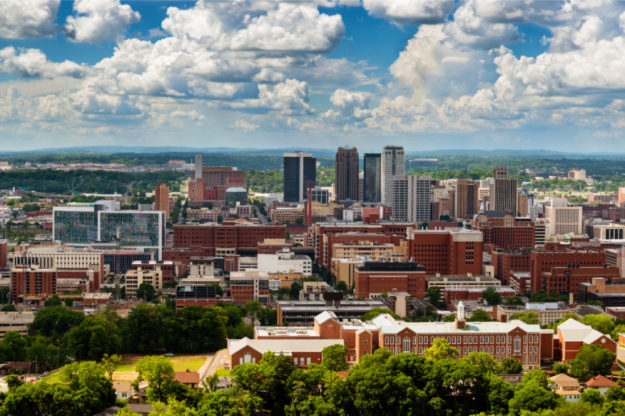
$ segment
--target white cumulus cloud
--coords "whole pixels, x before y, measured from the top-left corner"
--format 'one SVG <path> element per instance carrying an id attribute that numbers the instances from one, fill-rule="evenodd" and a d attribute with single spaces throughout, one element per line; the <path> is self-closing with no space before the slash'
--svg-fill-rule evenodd
<path id="1" fill-rule="evenodd" d="M 85 67 L 68 60 L 60 63 L 50 62 L 42 51 L 35 49 L 30 49 L 16 50 L 13 46 L 0 49 L 0 71 L 14 74 L 25 77 L 34 77 L 53 78 L 59 76 L 64 76 L 76 78 L 80 78 L 84 77 L 87 71 Z"/>
<path id="2" fill-rule="evenodd" d="M 79 42 L 98 43 L 107 40 L 113 40 L 123 32 L 126 28 L 140 19 L 140 14 L 132 9 L 128 4 L 121 4 L 119 0 L 75 0 L 73 8 L 78 16 L 68 16 L 64 29 L 68 38 Z"/>
<path id="3" fill-rule="evenodd" d="M 56 18 L 60 0 L 2 0 L 0 3 L 0 38 L 37 38 L 52 35 L 55 29 L 54 22 Z"/>
<path id="4" fill-rule="evenodd" d="M 374 15 L 401 23 L 417 24 L 420 23 L 431 23 L 442 22 L 448 15 L 454 7 L 454 0 L 363 0 L 362 3 L 364 8 Z"/>

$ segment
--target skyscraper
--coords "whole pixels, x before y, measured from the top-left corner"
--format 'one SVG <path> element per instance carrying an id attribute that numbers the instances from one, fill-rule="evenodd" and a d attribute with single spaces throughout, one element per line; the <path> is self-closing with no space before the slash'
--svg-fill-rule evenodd
<path id="1" fill-rule="evenodd" d="M 460 219 L 470 219 L 479 212 L 478 196 L 479 192 L 479 186 L 478 182 L 470 180 L 458 180 L 456 185 L 455 200 L 455 209 L 456 217 Z"/>
<path id="2" fill-rule="evenodd" d="M 316 159 L 312 157 L 312 153 L 298 152 L 283 153 L 284 159 L 284 202 L 303 202 L 307 197 L 306 192 L 308 188 L 314 188 L 316 181 Z"/>
<path id="3" fill-rule="evenodd" d="M 405 176 L 405 166 L 404 149 L 400 146 L 385 146 L 381 158 L 381 200 L 384 205 L 389 206 L 393 206 L 393 178 L 397 176 Z"/>
<path id="4" fill-rule="evenodd" d="M 496 211 L 504 211 L 509 213 L 512 215 L 516 215 L 517 202 L 517 180 L 508 178 L 508 169 L 504 167 L 495 167 L 493 171 L 493 179 L 490 186 L 490 209 Z"/>
<path id="5" fill-rule="evenodd" d="M 392 217 L 393 221 L 407 221 L 408 217 L 408 178 L 404 176 L 396 176 L 392 178 L 393 187 L 392 190 Z"/>
<path id="6" fill-rule="evenodd" d="M 164 184 L 159 184 L 155 186 L 154 199 L 154 210 L 159 211 L 164 211 L 166 220 L 170 218 L 169 201 L 169 190 L 167 184 L 163 183 Z"/>
<path id="7" fill-rule="evenodd" d="M 428 176 L 408 176 L 407 189 L 408 202 L 407 207 L 407 221 L 418 223 L 429 221 L 431 218 L 431 201 L 432 203 L 431 192 L 432 178 Z"/>
<path id="8" fill-rule="evenodd" d="M 431 219 L 431 188 L 432 178 L 428 176 L 395 176 L 393 179 L 393 192 L 392 217 L 394 221 L 405 221 L 417 223 L 428 221 Z"/>
<path id="9" fill-rule="evenodd" d="M 336 188 L 335 197 L 335 201 L 344 201 L 349 200 L 354 201 L 358 201 L 358 182 L 359 160 L 357 148 L 354 147 L 350 148 L 339 147 L 336 154 L 335 165 L 335 184 Z"/>
<path id="10" fill-rule="evenodd" d="M 381 202 L 381 153 L 364 153 L 364 202 Z"/>

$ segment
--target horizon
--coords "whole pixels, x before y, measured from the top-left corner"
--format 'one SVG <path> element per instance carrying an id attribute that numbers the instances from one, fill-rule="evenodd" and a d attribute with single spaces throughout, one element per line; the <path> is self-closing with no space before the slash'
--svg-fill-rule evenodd
<path id="1" fill-rule="evenodd" d="M 480 0 L 433 0 L 411 3 L 400 0 L 321 0 L 260 2 L 251 0 L 233 2 L 165 0 L 108 0 L 92 3 L 69 0 L 34 0 L 33 7 L 24 10 L 19 0 L 5 0 L 7 6 L 0 18 L 0 145 L 10 151 L 87 146 L 149 146 L 224 147 L 272 149 L 288 146 L 327 149 L 349 143 L 363 150 L 376 149 L 381 141 L 403 145 L 407 151 L 544 149 L 548 151 L 598 152 L 623 148 L 625 108 L 622 96 L 625 67 L 625 1 L 585 4 L 565 1 L 495 2 Z"/>

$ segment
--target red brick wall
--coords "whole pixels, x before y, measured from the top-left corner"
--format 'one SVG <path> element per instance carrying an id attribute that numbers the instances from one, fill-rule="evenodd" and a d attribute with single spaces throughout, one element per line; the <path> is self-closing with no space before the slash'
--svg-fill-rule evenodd
<path id="1" fill-rule="evenodd" d="M 368 298 L 370 293 L 397 292 L 397 291 L 406 292 L 413 296 L 420 298 L 424 298 L 426 287 L 425 272 L 421 271 L 417 272 L 402 272 L 370 271 L 360 271 L 356 268 L 355 277 L 355 297 Z"/>
<path id="2" fill-rule="evenodd" d="M 608 279 L 619 277 L 620 273 L 618 268 L 590 267 L 571 268 L 565 267 L 553 267 L 551 272 L 543 274 L 545 290 L 549 293 L 553 292 L 557 293 L 561 292 L 578 293 L 578 285 L 581 283 L 590 283 L 593 277 L 604 277 Z"/>
<path id="3" fill-rule="evenodd" d="M 539 291 L 543 288 L 543 273 L 551 271 L 553 267 L 565 267 L 571 264 L 578 264 L 582 267 L 595 266 L 603 267 L 606 260 L 605 252 L 601 251 L 569 251 L 559 250 L 553 251 L 533 250 L 530 255 L 531 289 L 533 293 Z"/>
<path id="4" fill-rule="evenodd" d="M 15 270 L 11 272 L 11 287 L 12 297 L 17 303 L 17 299 L 21 296 L 23 297 L 25 289 L 23 284 L 26 284 L 26 296 L 41 296 L 46 297 L 56 294 L 56 281 L 57 275 L 56 271 L 26 270 Z"/>
<path id="5" fill-rule="evenodd" d="M 211 248 L 219 247 L 230 248 L 257 248 L 259 242 L 263 242 L 265 238 L 280 238 L 284 239 L 286 236 L 286 227 L 273 225 L 242 226 L 232 225 L 206 225 L 202 226 L 194 225 L 174 225 L 174 247 Z"/>

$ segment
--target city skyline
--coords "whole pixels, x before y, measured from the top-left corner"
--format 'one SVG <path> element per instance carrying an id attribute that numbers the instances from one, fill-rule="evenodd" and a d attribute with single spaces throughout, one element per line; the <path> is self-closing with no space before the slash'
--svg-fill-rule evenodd
<path id="1" fill-rule="evenodd" d="M 536 149 L 582 151 L 620 149 L 625 113 L 620 96 L 625 68 L 625 4 L 621 2 L 532 1 L 514 2 L 430 0 L 414 3 L 392 0 L 314 0 L 298 2 L 134 1 L 105 0 L 93 4 L 84 1 L 36 0 L 28 10 L 16 0 L 6 0 L 0 18 L 0 143 L 6 151 L 96 145 L 166 146 L 173 144 L 192 147 L 277 148 L 296 145 L 329 149 L 348 143 L 364 151 L 378 149 L 380 141 L 401 145 L 408 151 L 447 149 Z"/>

